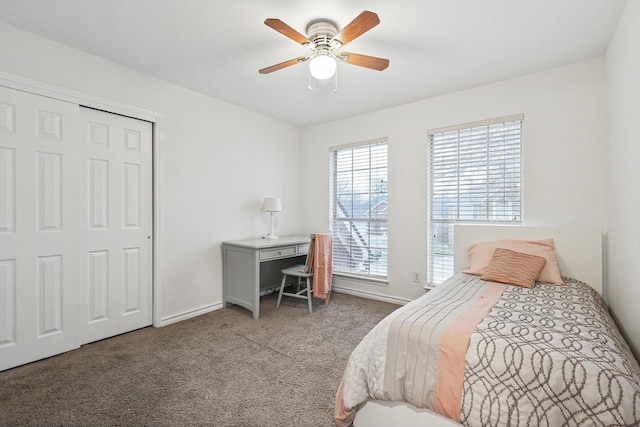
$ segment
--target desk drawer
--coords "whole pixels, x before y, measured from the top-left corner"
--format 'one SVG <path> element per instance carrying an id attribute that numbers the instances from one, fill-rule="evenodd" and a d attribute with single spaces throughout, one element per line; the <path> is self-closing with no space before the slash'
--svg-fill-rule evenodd
<path id="1" fill-rule="evenodd" d="M 282 258 L 297 255 L 297 246 L 288 246 L 272 249 L 266 249 L 260 250 L 260 260 L 265 260 L 278 258 Z"/>
<path id="2" fill-rule="evenodd" d="M 308 254 L 310 246 L 310 244 L 302 244 L 300 245 L 299 246 L 299 254 L 303 255 Z"/>

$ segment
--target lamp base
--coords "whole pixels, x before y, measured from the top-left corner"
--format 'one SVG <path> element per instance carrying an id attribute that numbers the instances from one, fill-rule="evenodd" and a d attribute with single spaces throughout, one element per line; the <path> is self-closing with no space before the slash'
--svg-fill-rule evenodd
<path id="1" fill-rule="evenodd" d="M 263 238 L 268 239 L 277 239 L 278 237 L 273 234 L 274 230 L 274 212 L 272 211 L 268 213 L 270 213 L 270 220 L 269 227 L 267 235 L 263 236 Z"/>

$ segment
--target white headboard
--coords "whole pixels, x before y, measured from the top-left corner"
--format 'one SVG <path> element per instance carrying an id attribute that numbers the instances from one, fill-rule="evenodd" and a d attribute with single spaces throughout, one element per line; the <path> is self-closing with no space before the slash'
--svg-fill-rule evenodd
<path id="1" fill-rule="evenodd" d="M 571 277 L 587 283 L 602 295 L 603 291 L 602 260 L 602 230 L 592 227 L 541 227 L 498 225 L 454 225 L 454 271 L 458 272 L 470 266 L 467 249 L 471 244 L 479 242 L 506 239 L 535 240 L 553 237 L 561 275 Z"/>

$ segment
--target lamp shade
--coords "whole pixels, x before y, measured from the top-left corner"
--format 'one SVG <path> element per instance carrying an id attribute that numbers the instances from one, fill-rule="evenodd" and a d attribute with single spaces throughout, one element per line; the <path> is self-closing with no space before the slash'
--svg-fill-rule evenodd
<path id="1" fill-rule="evenodd" d="M 309 68 L 311 75 L 315 78 L 319 80 L 328 79 L 332 77 L 335 73 L 337 68 L 337 64 L 335 59 L 328 55 L 319 55 L 312 58 L 309 63 Z"/>
<path id="2" fill-rule="evenodd" d="M 282 207 L 280 198 L 264 198 L 264 199 L 262 207 L 262 211 L 267 212 L 278 212 L 282 211 Z"/>

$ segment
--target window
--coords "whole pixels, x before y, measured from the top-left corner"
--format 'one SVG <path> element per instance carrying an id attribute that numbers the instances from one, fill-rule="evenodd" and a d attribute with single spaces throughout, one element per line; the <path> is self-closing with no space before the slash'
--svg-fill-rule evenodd
<path id="1" fill-rule="evenodd" d="M 387 229 L 388 181 L 387 140 L 385 138 L 346 146 L 330 148 L 330 223 L 333 240 L 333 265 L 334 273 L 360 276 L 376 279 L 387 279 Z"/>
<path id="2" fill-rule="evenodd" d="M 438 285 L 453 274 L 453 223 L 522 223 L 522 115 L 480 122 L 429 131 L 429 260 L 429 285 Z"/>

